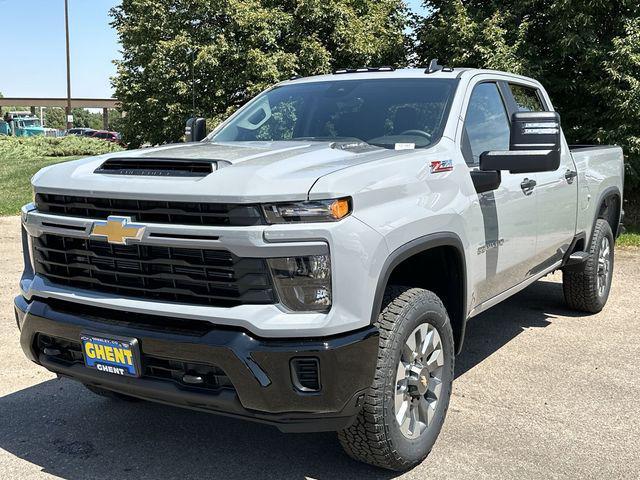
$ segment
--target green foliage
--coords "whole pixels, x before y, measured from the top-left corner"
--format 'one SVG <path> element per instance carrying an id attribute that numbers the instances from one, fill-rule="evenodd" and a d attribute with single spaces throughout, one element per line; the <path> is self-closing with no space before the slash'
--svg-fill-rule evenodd
<path id="1" fill-rule="evenodd" d="M 62 130 L 66 130 L 66 121 L 65 110 L 62 108 L 56 107 L 44 108 L 44 126 L 48 128 L 54 128 Z"/>
<path id="2" fill-rule="evenodd" d="M 632 247 L 636 248 L 640 247 L 640 232 L 636 231 L 630 231 L 623 234 L 618 238 L 616 242 L 617 246 L 626 247 Z"/>
<path id="3" fill-rule="evenodd" d="M 98 139 L 74 136 L 62 137 L 57 138 L 40 136 L 28 137 L 22 137 L 0 136 L 0 158 L 4 162 L 10 162 L 15 159 L 24 159 L 44 157 L 90 156 L 103 154 L 123 150 L 117 144 Z"/>
<path id="4" fill-rule="evenodd" d="M 118 75 L 113 79 L 116 95 L 127 113 L 122 126 L 125 141 L 134 147 L 146 142 L 157 144 L 179 140 L 183 134 L 185 121 L 192 113 L 192 57 L 196 95 L 196 113 L 215 120 L 222 118 L 270 85 L 296 74 L 310 75 L 328 72 L 337 67 L 369 65 L 404 64 L 406 60 L 403 29 L 406 25 L 406 8 L 402 0 L 125 0 L 110 12 L 122 46 L 122 59 L 116 62 Z"/>
<path id="5" fill-rule="evenodd" d="M 97 130 L 103 130 L 103 121 L 102 112 L 90 112 L 89 110 L 81 108 L 76 108 L 71 110 L 74 117 L 74 127 L 81 128 L 91 128 Z M 54 128 L 62 130 L 66 130 L 66 120 L 65 109 L 58 107 L 49 107 L 44 110 L 45 127 Z M 115 131 L 119 131 L 118 129 L 121 125 L 121 113 L 113 109 L 109 109 L 108 113 L 109 130 Z"/>
<path id="6" fill-rule="evenodd" d="M 416 34 L 419 41 L 416 54 L 422 63 L 436 56 L 445 64 L 498 69 L 535 77 L 545 85 L 557 110 L 561 113 L 565 132 L 569 143 L 613 143 L 623 146 L 627 159 L 626 194 L 633 203 L 640 195 L 640 3 L 634 0 L 525 0 L 518 2 L 503 0 L 427 0 L 425 5 L 433 14 L 417 21 Z"/>

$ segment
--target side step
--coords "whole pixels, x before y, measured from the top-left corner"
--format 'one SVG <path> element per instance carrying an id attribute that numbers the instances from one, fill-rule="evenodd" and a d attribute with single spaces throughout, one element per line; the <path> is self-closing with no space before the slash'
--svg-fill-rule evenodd
<path id="1" fill-rule="evenodd" d="M 575 252 L 570 255 L 564 264 L 563 269 L 568 271 L 575 270 L 580 270 L 585 262 L 586 262 L 591 258 L 591 254 L 586 252 L 580 251 L 579 252 Z"/>

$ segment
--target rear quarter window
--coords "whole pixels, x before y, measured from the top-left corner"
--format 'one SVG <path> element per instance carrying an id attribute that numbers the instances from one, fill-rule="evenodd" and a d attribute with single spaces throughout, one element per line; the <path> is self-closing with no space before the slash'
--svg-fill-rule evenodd
<path id="1" fill-rule="evenodd" d="M 538 90 L 534 88 L 516 84 L 508 84 L 513 95 L 518 111 L 523 112 L 538 112 L 546 110 L 540 97 Z"/>

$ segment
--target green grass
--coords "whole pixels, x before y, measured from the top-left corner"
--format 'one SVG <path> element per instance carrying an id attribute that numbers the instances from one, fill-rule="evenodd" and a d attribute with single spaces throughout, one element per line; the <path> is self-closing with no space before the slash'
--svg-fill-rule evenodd
<path id="1" fill-rule="evenodd" d="M 640 248 L 640 229 L 633 229 L 629 228 L 627 232 L 621 235 L 617 240 L 617 245 L 623 247 L 631 247 Z"/>
<path id="2" fill-rule="evenodd" d="M 39 170 L 48 165 L 79 158 L 80 157 L 46 157 L 22 159 L 9 159 L 0 157 L 0 216 L 10 215 L 14 215 L 19 213 L 21 206 L 31 201 L 32 195 L 32 190 L 30 184 L 31 177 Z"/>
<path id="3" fill-rule="evenodd" d="M 78 137 L 66 137 L 60 138 L 38 137 L 18 138 L 14 137 L 0 136 L 0 215 L 14 215 L 19 213 L 21 206 L 31 201 L 32 194 L 30 179 L 37 171 L 46 166 L 65 161 L 121 150 L 122 148 L 112 143 L 97 139 Z"/>

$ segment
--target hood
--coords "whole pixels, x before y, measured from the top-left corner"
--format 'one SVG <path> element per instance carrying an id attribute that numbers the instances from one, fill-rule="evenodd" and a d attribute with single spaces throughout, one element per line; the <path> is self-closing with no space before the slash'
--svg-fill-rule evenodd
<path id="1" fill-rule="evenodd" d="M 339 170 L 368 162 L 409 154 L 411 150 L 397 151 L 375 147 L 360 143 L 292 142 L 247 142 L 215 143 L 205 142 L 170 145 L 154 148 L 126 151 L 54 165 L 41 170 L 31 181 L 38 192 L 54 193 L 63 191 L 68 194 L 95 196 L 111 195 L 118 198 L 163 199 L 171 200 L 246 203 L 266 201 L 295 200 L 306 199 L 310 189 L 319 178 Z M 97 169 L 108 159 L 120 159 L 125 163 L 145 159 L 186 160 L 217 162 L 218 168 L 204 176 L 197 177 L 132 175 L 97 173 Z"/>

